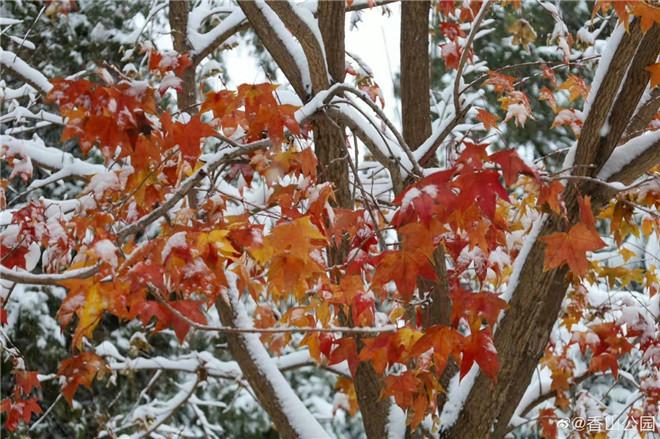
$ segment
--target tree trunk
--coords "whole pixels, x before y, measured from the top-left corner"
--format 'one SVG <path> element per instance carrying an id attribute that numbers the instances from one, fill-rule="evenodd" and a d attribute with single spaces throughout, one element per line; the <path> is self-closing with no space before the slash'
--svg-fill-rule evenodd
<path id="1" fill-rule="evenodd" d="M 334 186 L 337 205 L 346 208 L 352 208 L 353 201 L 349 183 L 349 167 L 347 161 L 351 159 L 346 153 L 346 142 L 344 129 L 336 124 L 328 118 L 317 118 L 312 124 L 314 133 L 315 149 L 318 160 L 318 170 L 319 182 L 331 182 Z M 324 46 L 328 72 L 334 82 L 343 82 L 345 75 L 345 5 L 343 1 L 321 0 L 318 6 L 318 18 Z"/>
<path id="2" fill-rule="evenodd" d="M 502 438 L 506 433 L 508 424 L 534 373 L 558 316 L 568 285 L 567 277 L 568 266 L 543 272 L 545 244 L 534 237 L 528 237 L 536 240 L 523 266 L 508 309 L 498 325 L 494 340 L 500 365 L 500 370 L 495 384 L 483 374 L 479 375 L 453 428 L 442 435 L 447 438 Z M 630 32 L 623 36 L 594 99 L 577 146 L 573 175 L 596 175 L 601 164 L 609 157 L 613 149 L 610 142 L 616 146 L 642 95 L 637 90 L 645 88 L 650 76 L 642 72 L 646 65 L 635 63 L 640 59 L 654 59 L 660 51 L 660 25 L 656 24 L 642 37 L 637 18 L 630 26 Z M 595 210 L 605 205 L 617 192 L 599 183 L 569 180 L 564 196 L 569 224 L 575 224 L 579 219 L 578 194 L 592 196 L 592 208 Z M 619 181 L 632 182 L 656 162 L 635 160 L 628 168 L 612 177 Z M 554 215 L 544 223 L 539 236 L 566 231 L 565 218 Z M 615 139 L 600 135 L 602 127 L 611 114 L 626 116 L 625 120 L 614 125 Z M 657 147 L 649 149 L 648 154 L 657 154 Z M 598 155 L 605 155 L 605 160 L 599 159 Z"/>
<path id="3" fill-rule="evenodd" d="M 187 30 L 189 10 L 189 0 L 170 0 L 169 9 L 169 19 L 171 28 L 174 50 L 183 55 L 188 54 L 191 49 L 187 37 Z M 196 106 L 197 100 L 195 70 L 196 65 L 193 64 L 185 69 L 181 75 L 182 83 L 182 92 L 178 97 L 178 103 L 179 109 L 190 114 L 195 114 L 199 111 Z"/>
<path id="4" fill-rule="evenodd" d="M 431 135 L 430 101 L 430 71 L 429 48 L 429 21 L 430 1 L 424 0 L 422 1 L 404 1 L 401 5 L 401 28 L 400 53 L 401 75 L 400 79 L 403 134 L 405 141 L 414 151 Z"/>

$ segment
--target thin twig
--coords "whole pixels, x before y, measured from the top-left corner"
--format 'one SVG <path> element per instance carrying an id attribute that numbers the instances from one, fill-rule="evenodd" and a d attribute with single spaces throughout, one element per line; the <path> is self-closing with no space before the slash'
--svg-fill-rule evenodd
<path id="1" fill-rule="evenodd" d="M 398 328 L 394 325 L 388 325 L 381 328 L 369 327 L 333 327 L 329 328 L 307 327 L 302 327 L 294 328 L 290 327 L 274 328 L 245 328 L 223 327 L 217 327 L 200 324 L 190 319 L 174 308 L 163 298 L 158 294 L 154 294 L 157 300 L 162 303 L 165 307 L 177 317 L 195 329 L 205 331 L 210 331 L 224 333 L 287 333 L 310 332 L 315 332 L 334 333 L 338 332 L 359 334 L 366 333 L 372 334 L 377 333 L 395 332 Z M 149 284 L 152 288 L 156 288 L 153 284 Z"/>

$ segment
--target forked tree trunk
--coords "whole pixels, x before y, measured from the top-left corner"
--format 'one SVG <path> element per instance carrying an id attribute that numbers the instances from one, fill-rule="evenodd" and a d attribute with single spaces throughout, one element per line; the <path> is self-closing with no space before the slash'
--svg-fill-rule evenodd
<path id="1" fill-rule="evenodd" d="M 568 271 L 566 266 L 543 273 L 545 244 L 536 240 L 525 261 L 507 311 L 498 326 L 494 341 L 500 364 L 496 385 L 481 373 L 472 388 L 455 426 L 442 437 L 451 438 L 503 438 L 508 429 L 508 424 L 528 386 L 549 339 L 553 327 L 556 322 L 568 285 L 566 278 Z M 649 60 L 655 60 L 660 50 L 660 24 L 656 23 L 644 36 L 641 32 L 638 18 L 630 24 L 630 32 L 623 36 L 598 90 L 592 90 L 596 94 L 577 146 L 573 174 L 595 176 L 620 140 L 637 106 L 650 77 L 650 72 L 645 70 Z M 569 180 L 564 197 L 570 224 L 574 224 L 579 218 L 578 195 L 591 196 L 594 211 L 603 206 L 615 195 L 615 191 L 601 184 L 589 182 Z M 645 160 L 641 157 L 609 180 L 630 183 L 654 166 L 660 156 L 660 143 L 647 151 L 655 159 Z M 554 215 L 545 222 L 539 236 L 566 230 L 565 220 Z M 613 127 L 607 135 L 600 136 L 601 128 L 607 122 Z M 652 116 L 636 124 L 646 126 Z"/>

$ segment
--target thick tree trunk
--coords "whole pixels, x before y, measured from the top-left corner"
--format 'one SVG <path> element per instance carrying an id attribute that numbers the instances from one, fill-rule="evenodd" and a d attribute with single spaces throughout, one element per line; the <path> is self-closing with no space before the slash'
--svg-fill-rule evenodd
<path id="1" fill-rule="evenodd" d="M 315 150 L 318 160 L 318 170 L 319 182 L 331 182 L 334 186 L 337 205 L 346 208 L 352 208 L 353 201 L 349 183 L 349 167 L 347 161 L 351 159 L 347 154 L 346 142 L 344 129 L 327 118 L 317 118 L 312 124 L 314 132 Z M 340 1 L 321 0 L 318 6 L 318 20 L 325 50 L 325 58 L 330 76 L 334 82 L 343 82 L 345 75 L 345 3 Z"/>
<path id="2" fill-rule="evenodd" d="M 503 438 L 506 432 L 508 424 L 534 373 L 558 316 L 568 285 L 566 278 L 568 271 L 566 266 L 543 273 L 545 244 L 536 240 L 525 261 L 507 311 L 498 326 L 494 341 L 500 364 L 500 370 L 495 384 L 483 374 L 478 377 L 454 427 L 442 435 L 448 438 Z M 619 142 L 622 134 L 637 106 L 649 78 L 643 71 L 646 64 L 638 64 L 638 60 L 654 60 L 660 50 L 660 32 L 658 23 L 642 37 L 638 19 L 630 25 L 630 33 L 623 35 L 596 95 L 577 146 L 573 175 L 595 175 Z M 569 181 L 564 197 L 570 225 L 576 223 L 579 217 L 578 194 L 591 196 L 593 210 L 605 205 L 616 193 L 599 183 Z M 640 156 L 621 172 L 611 178 L 629 183 L 658 162 L 645 160 Z M 539 236 L 567 230 L 565 220 L 555 215 L 545 222 Z M 612 139 L 609 134 L 601 136 L 603 126 L 611 116 L 626 118 L 621 121 L 612 120 Z M 655 157 L 658 153 L 657 146 L 648 150 L 646 154 Z M 617 91 L 626 89 L 626 95 Z"/>
<path id="3" fill-rule="evenodd" d="M 429 19 L 430 7 L 430 1 L 424 0 L 422 1 L 404 1 L 401 5 L 401 27 L 400 53 L 401 75 L 400 79 L 403 135 L 411 149 L 416 149 L 431 135 L 430 99 Z"/>
<path id="4" fill-rule="evenodd" d="M 286 439 L 310 439 L 309 435 L 323 439 L 329 439 L 328 435 L 299 399 L 289 392 L 290 388 L 278 369 L 263 364 L 264 361 L 271 361 L 257 334 L 226 333 L 226 338 L 232 356 L 238 364 L 244 376 L 261 405 L 268 414 L 280 435 Z M 222 297 L 217 300 L 216 304 L 222 324 L 227 327 L 238 327 L 237 322 L 241 322 L 244 317 L 239 311 L 242 307 L 238 300 L 236 291 L 229 291 L 229 304 Z"/>

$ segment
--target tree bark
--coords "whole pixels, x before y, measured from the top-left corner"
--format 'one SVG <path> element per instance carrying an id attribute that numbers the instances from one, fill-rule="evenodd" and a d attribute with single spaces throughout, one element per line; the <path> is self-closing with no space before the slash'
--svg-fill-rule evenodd
<path id="1" fill-rule="evenodd" d="M 328 117 L 322 119 L 318 118 L 312 124 L 314 132 L 315 150 L 318 160 L 318 174 L 320 182 L 331 182 L 334 186 L 337 205 L 344 208 L 353 208 L 353 201 L 349 183 L 349 169 L 348 164 L 349 156 L 343 157 L 346 139 L 343 125 L 335 123 Z M 383 383 L 370 362 L 360 362 L 353 378 L 354 385 L 363 420 L 366 437 L 370 439 L 379 439 L 387 436 L 386 427 L 390 403 L 387 399 L 380 400 Z M 320 0 L 318 6 L 318 21 L 323 41 L 328 72 L 334 82 L 343 82 L 345 77 L 345 1 Z M 335 258 L 329 262 L 334 265 L 342 262 L 346 255 L 345 249 L 340 249 L 332 254 Z M 359 339 L 355 341 L 359 351 L 362 344 Z"/>
<path id="2" fill-rule="evenodd" d="M 431 134 L 430 102 L 430 70 L 429 47 L 429 22 L 430 0 L 423 1 L 405 1 L 401 3 L 401 27 L 400 53 L 401 75 L 400 79 L 403 134 L 407 144 L 415 151 Z"/>
<path id="3" fill-rule="evenodd" d="M 191 49 L 187 37 L 187 30 L 189 11 L 189 4 L 188 0 L 170 0 L 169 7 L 169 18 L 172 35 L 174 50 L 182 55 L 188 54 Z M 198 112 L 196 105 L 197 101 L 195 70 L 196 65 L 194 64 L 185 69 L 181 75 L 182 85 L 182 92 L 178 98 L 178 104 L 180 109 L 192 115 Z"/>
<path id="4" fill-rule="evenodd" d="M 483 374 L 479 375 L 454 426 L 442 436 L 448 438 L 502 438 L 506 434 L 508 424 L 534 373 L 558 316 L 568 285 L 566 277 L 568 270 L 567 265 L 544 273 L 541 262 L 544 258 L 545 244 L 537 239 L 526 258 L 508 309 L 498 325 L 494 340 L 500 365 L 496 384 Z M 598 168 L 589 165 L 606 161 L 595 158 L 600 154 L 610 157 L 611 149 L 602 142 L 601 129 L 615 106 L 618 114 L 628 117 L 614 127 L 619 137 L 637 107 L 641 94 L 637 90 L 645 88 L 648 81 L 639 71 L 647 66 L 636 62 L 660 51 L 660 41 L 652 29 L 642 38 L 638 19 L 631 24 L 630 33 L 623 36 L 594 100 L 577 146 L 573 175 L 596 175 Z M 601 184 L 583 181 L 578 184 L 569 183 L 564 195 L 569 224 L 575 224 L 579 218 L 578 195 L 591 196 L 594 211 L 604 205 L 617 193 Z M 609 180 L 625 178 L 627 182 L 633 181 L 657 162 L 659 145 L 655 145 Z M 539 237 L 567 229 L 565 219 L 553 214 L 543 226 Z M 644 161 L 643 156 L 656 157 L 656 161 Z M 619 92 L 620 88 L 627 91 L 627 97 Z"/>
<path id="5" fill-rule="evenodd" d="M 226 335 L 228 346 L 233 357 L 238 364 L 244 376 L 261 405 L 267 413 L 282 437 L 288 439 L 311 439 L 305 436 L 306 432 L 314 431 L 320 438 L 329 439 L 318 422 L 302 403 L 299 399 L 292 401 L 281 401 L 278 386 L 284 379 L 280 372 L 270 369 L 271 375 L 265 375 L 263 364 L 258 364 L 255 359 L 254 344 L 263 349 L 263 355 L 268 355 L 255 334 L 227 333 Z M 215 302 L 222 324 L 228 327 L 237 327 L 237 307 L 242 306 L 236 302 L 239 298 L 230 296 L 238 293 L 229 291 L 229 297 L 230 303 L 225 302 L 225 298 L 221 297 Z M 304 428 L 298 423 L 294 423 L 291 418 L 301 419 L 304 415 L 306 422 L 314 428 Z M 297 407 L 284 407 L 286 403 L 294 403 Z M 297 411 L 294 416 L 286 415 L 293 410 Z M 257 338 L 254 343 L 250 343 L 249 337 Z"/>
<path id="6" fill-rule="evenodd" d="M 346 208 L 352 208 L 353 201 L 349 183 L 349 172 L 348 161 L 350 157 L 344 155 L 346 139 L 343 125 L 338 125 L 328 118 L 323 117 L 315 119 L 312 124 L 315 142 L 315 150 L 318 160 L 318 170 L 319 182 L 330 182 L 334 185 L 337 205 Z M 325 63 L 333 82 L 343 82 L 345 77 L 345 3 L 341 1 L 321 0 L 318 5 L 318 21 L 325 50 Z"/>

